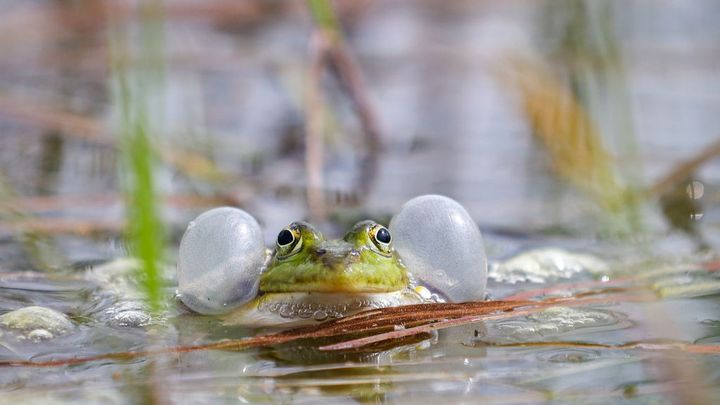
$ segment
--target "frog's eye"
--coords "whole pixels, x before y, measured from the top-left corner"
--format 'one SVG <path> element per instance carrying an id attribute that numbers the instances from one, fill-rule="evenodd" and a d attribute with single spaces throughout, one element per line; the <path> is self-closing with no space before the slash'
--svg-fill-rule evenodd
<path id="1" fill-rule="evenodd" d="M 283 247 L 289 245 L 295 241 L 295 237 L 293 233 L 288 229 L 284 229 L 278 234 L 277 243 L 278 247 Z"/>
<path id="2" fill-rule="evenodd" d="M 377 231 L 375 236 L 378 242 L 386 244 L 389 244 L 391 241 L 391 236 L 387 228 L 383 227 Z"/>
<path id="3" fill-rule="evenodd" d="M 389 230 L 385 227 L 381 225 L 377 225 L 370 230 L 370 235 L 373 242 L 378 248 L 382 252 L 388 252 L 391 250 L 390 245 L 392 239 Z"/>
<path id="4" fill-rule="evenodd" d="M 277 255 L 281 257 L 286 257 L 298 252 L 302 244 L 302 240 L 298 231 L 290 228 L 286 228 L 281 231 L 278 235 L 276 243 L 277 249 Z"/>

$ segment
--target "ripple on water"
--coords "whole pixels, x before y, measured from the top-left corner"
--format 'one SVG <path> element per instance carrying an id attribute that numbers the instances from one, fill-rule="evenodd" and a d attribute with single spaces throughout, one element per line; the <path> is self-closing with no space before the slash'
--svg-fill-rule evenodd
<path id="1" fill-rule="evenodd" d="M 581 348 L 552 348 L 554 349 L 544 350 L 536 353 L 536 358 L 542 361 L 554 363 L 583 363 L 592 361 L 598 359 L 601 355 L 599 351 L 597 350 Z"/>
<path id="2" fill-rule="evenodd" d="M 685 298 L 706 296 L 713 295 L 720 293 L 720 278 L 715 274 L 709 274 L 701 272 L 695 272 L 686 274 L 673 274 L 658 278 L 653 282 L 652 287 L 664 298 Z"/>
<path id="3" fill-rule="evenodd" d="M 152 319 L 143 303 L 138 301 L 120 301 L 104 311 L 103 316 L 103 320 L 109 325 L 115 327 L 141 327 L 149 325 L 151 323 Z"/>
<path id="4" fill-rule="evenodd" d="M 530 315 L 524 318 L 497 322 L 489 325 L 487 338 L 499 341 L 522 341 L 551 336 L 555 336 L 589 328 L 616 329 L 628 327 L 630 324 L 625 315 L 620 313 L 606 310 L 588 309 L 561 307 L 552 307 L 535 314 Z"/>
<path id="5" fill-rule="evenodd" d="M 596 257 L 589 255 L 570 252 L 554 248 L 543 248 L 523 252 L 506 260 L 491 264 L 488 277 L 496 282 L 513 284 L 522 282 L 545 283 L 561 279 L 568 279 L 581 272 L 587 272 L 593 274 L 605 274 L 609 269 L 608 264 Z"/>

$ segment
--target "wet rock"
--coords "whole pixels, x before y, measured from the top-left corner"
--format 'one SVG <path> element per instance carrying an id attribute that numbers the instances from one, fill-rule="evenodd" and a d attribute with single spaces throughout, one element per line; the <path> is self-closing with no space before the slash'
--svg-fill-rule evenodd
<path id="1" fill-rule="evenodd" d="M 74 329 L 74 325 L 70 319 L 64 314 L 52 309 L 38 306 L 30 306 L 6 313 L 0 317 L 0 324 L 3 328 L 24 334 L 24 336 L 33 340 L 40 340 L 49 339 L 55 336 L 68 333 Z"/>

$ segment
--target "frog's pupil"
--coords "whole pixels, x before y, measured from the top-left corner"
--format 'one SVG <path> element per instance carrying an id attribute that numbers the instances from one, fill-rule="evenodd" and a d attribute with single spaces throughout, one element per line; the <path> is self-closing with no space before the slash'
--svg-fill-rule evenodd
<path id="1" fill-rule="evenodd" d="M 284 246 L 289 244 L 293 242 L 294 238 L 294 236 L 291 231 L 290 231 L 286 229 L 281 231 L 278 235 L 277 242 L 279 246 Z"/>
<path id="2" fill-rule="evenodd" d="M 391 236 L 389 232 L 386 228 L 381 228 L 381 229 L 377 231 L 376 238 L 379 242 L 386 243 L 384 244 L 390 243 L 391 239 Z"/>

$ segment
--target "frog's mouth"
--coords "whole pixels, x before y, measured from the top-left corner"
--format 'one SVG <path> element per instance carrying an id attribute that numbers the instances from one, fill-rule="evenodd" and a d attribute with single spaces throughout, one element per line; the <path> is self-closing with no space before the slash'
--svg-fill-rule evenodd
<path id="1" fill-rule="evenodd" d="M 270 293 L 264 294 L 225 317 L 225 324 L 242 324 L 258 326 L 286 326 L 290 324 L 309 323 L 344 317 L 367 309 L 380 308 L 420 303 L 423 301 L 419 294 L 409 289 L 385 293 L 322 293 L 314 292 Z"/>

